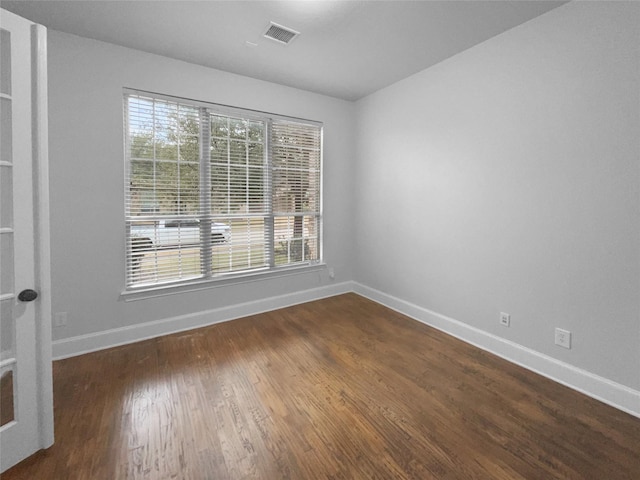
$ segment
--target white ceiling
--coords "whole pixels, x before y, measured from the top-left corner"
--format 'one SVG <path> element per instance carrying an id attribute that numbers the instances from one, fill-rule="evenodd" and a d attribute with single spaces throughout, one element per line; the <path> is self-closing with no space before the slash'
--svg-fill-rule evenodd
<path id="1" fill-rule="evenodd" d="M 227 71 L 348 100 L 356 100 L 443 60 L 565 3 L 560 1 L 303 1 L 10 1 L 2 0 L 2 7 L 49 28 Z M 302 33 L 291 44 L 284 46 L 262 36 L 271 20 Z M 247 40 L 258 46 L 247 46 Z"/>

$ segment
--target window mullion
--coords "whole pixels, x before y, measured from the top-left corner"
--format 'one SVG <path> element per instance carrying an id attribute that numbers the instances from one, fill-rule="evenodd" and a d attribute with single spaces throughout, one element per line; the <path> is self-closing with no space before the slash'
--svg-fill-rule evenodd
<path id="1" fill-rule="evenodd" d="M 266 198 L 264 200 L 267 210 L 267 215 L 265 219 L 265 244 L 266 250 L 265 254 L 269 256 L 268 260 L 269 268 L 275 268 L 275 242 L 274 235 L 275 235 L 273 207 L 273 172 L 272 167 L 273 163 L 272 154 L 272 122 L 270 118 L 265 122 L 266 134 L 265 142 L 266 162 L 266 167 L 264 171 L 265 193 Z"/>
<path id="2" fill-rule="evenodd" d="M 157 178 L 157 162 L 156 141 L 157 137 L 156 126 L 156 101 L 154 100 L 152 104 L 152 116 L 153 120 L 152 129 L 152 150 L 153 172 L 153 201 L 155 205 L 159 203 L 158 197 Z"/>
<path id="3" fill-rule="evenodd" d="M 132 277 L 133 265 L 133 245 L 131 231 L 131 222 L 132 216 L 131 209 L 132 196 L 131 189 L 132 175 L 131 146 L 130 123 L 130 103 L 127 97 L 125 97 L 125 114 L 124 118 L 125 134 L 125 225 L 126 230 L 125 279 L 125 285 L 128 286 L 133 283 Z"/>
<path id="4" fill-rule="evenodd" d="M 230 215 L 232 210 L 231 205 L 232 192 L 231 173 L 231 149 L 230 120 L 227 116 L 226 120 L 227 134 L 226 140 L 227 140 L 226 146 L 227 145 L 226 159 L 227 165 L 227 193 L 228 191 L 227 200 L 226 213 Z"/>
<path id="5" fill-rule="evenodd" d="M 212 276 L 212 230 L 211 207 L 212 203 L 210 182 L 211 178 L 210 151 L 211 136 L 210 125 L 211 124 L 208 109 L 202 107 L 199 108 L 200 160 L 199 203 L 200 239 L 201 250 L 200 254 L 201 262 L 201 272 L 205 278 Z"/>

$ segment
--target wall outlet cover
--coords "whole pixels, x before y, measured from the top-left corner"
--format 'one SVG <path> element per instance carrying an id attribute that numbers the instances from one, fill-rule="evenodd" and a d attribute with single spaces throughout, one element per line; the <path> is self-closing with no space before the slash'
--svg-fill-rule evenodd
<path id="1" fill-rule="evenodd" d="M 56 327 L 63 327 L 67 325 L 68 319 L 68 312 L 58 312 L 54 314 L 53 319 L 53 326 Z"/>
<path id="2" fill-rule="evenodd" d="M 567 330 L 556 328 L 555 331 L 555 344 L 564 348 L 571 349 L 571 332 Z"/>

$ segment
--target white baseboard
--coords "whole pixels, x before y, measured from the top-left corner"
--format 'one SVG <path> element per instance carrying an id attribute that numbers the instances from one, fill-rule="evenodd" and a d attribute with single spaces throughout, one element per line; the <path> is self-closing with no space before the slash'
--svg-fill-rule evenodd
<path id="1" fill-rule="evenodd" d="M 355 282 L 353 291 L 358 294 L 473 345 L 591 397 L 640 418 L 640 391 L 635 390 L 553 358 L 536 351 L 486 332 L 456 320 Z"/>
<path id="2" fill-rule="evenodd" d="M 148 339 L 232 320 L 311 301 L 347 293 L 353 291 L 353 282 L 343 282 L 335 284 L 229 306 L 153 321 L 105 331 L 58 340 L 53 342 L 53 359 L 58 360 L 117 346 L 128 344 Z"/>
<path id="3" fill-rule="evenodd" d="M 640 392 L 515 343 L 496 336 L 456 320 L 358 283 L 349 281 L 331 285 L 200 312 L 60 340 L 53 342 L 53 359 L 58 360 L 91 352 L 227 321 L 346 293 L 353 292 L 383 305 L 523 367 L 628 413 L 640 418 Z"/>

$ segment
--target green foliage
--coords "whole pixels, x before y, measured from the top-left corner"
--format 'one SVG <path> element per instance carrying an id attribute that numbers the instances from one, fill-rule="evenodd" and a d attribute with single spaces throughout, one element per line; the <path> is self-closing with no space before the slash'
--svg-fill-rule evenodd
<path id="1" fill-rule="evenodd" d="M 199 210 L 199 183 L 200 179 L 199 158 L 199 124 L 196 116 L 180 115 L 175 111 L 160 119 L 156 119 L 156 128 L 130 131 L 130 156 L 131 160 L 130 181 L 130 192 L 133 198 L 138 197 L 142 214 L 163 214 L 172 215 L 197 214 Z"/>

